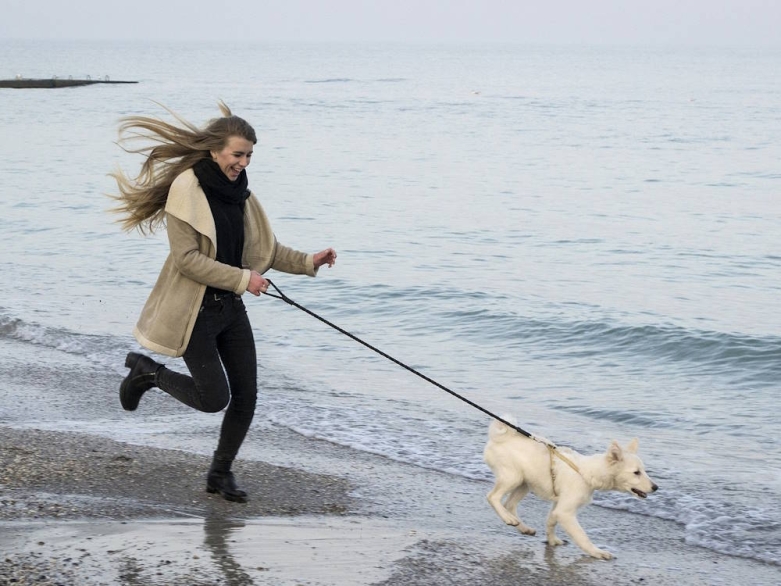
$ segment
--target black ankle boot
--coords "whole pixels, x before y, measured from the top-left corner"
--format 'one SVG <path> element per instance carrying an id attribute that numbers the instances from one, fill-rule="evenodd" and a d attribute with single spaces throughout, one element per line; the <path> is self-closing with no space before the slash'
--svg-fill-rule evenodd
<path id="1" fill-rule="evenodd" d="M 208 474 L 206 491 L 213 494 L 217 493 L 225 499 L 229 501 L 242 503 L 247 502 L 247 493 L 237 487 L 234 475 L 229 471 L 211 469 Z"/>
<path id="2" fill-rule="evenodd" d="M 143 394 L 148 390 L 156 385 L 156 372 L 163 366 L 146 356 L 132 352 L 126 356 L 125 366 L 130 368 L 130 372 L 122 382 L 120 388 L 120 401 L 123 409 L 130 411 L 136 410 Z"/>

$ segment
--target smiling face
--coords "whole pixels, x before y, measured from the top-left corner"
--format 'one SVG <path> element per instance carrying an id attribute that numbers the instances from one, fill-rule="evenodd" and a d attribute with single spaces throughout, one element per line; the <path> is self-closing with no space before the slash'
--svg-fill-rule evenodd
<path id="1" fill-rule="evenodd" d="M 243 169 L 247 167 L 250 163 L 253 152 L 253 143 L 245 138 L 238 136 L 230 136 L 223 149 L 219 151 L 211 151 L 212 157 L 226 176 L 232 181 L 236 180 Z"/>

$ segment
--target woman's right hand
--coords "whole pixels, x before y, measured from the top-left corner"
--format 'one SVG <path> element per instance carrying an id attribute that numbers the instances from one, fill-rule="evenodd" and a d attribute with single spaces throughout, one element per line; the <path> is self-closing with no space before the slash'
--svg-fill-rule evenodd
<path id="1" fill-rule="evenodd" d="M 268 288 L 269 284 L 268 280 L 264 278 L 261 274 L 253 270 L 251 274 L 249 283 L 247 287 L 247 291 L 256 296 L 266 292 Z"/>

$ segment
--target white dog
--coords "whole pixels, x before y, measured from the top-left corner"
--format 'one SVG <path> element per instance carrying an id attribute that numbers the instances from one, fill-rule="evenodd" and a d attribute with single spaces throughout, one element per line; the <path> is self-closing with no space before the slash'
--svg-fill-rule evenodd
<path id="1" fill-rule="evenodd" d="M 484 459 L 495 475 L 495 487 L 487 494 L 488 501 L 502 520 L 527 535 L 534 535 L 536 531 L 524 524 L 516 514 L 519 503 L 531 491 L 539 497 L 554 503 L 547 518 L 547 544 L 560 545 L 565 543 L 554 534 L 558 522 L 579 547 L 594 558 L 611 559 L 613 554 L 598 548 L 592 543 L 576 518 L 577 510 L 590 502 L 595 490 L 612 490 L 631 493 L 645 499 L 648 493 L 656 491 L 659 487 L 647 476 L 642 462 L 636 454 L 638 445 L 636 438 L 624 449 L 614 440 L 605 454 L 585 456 L 566 448 L 557 448 L 559 452 L 577 467 L 577 471 L 559 457 L 551 453 L 545 444 L 526 437 L 499 421 L 493 420 L 489 428 L 489 439 L 484 451 Z"/>

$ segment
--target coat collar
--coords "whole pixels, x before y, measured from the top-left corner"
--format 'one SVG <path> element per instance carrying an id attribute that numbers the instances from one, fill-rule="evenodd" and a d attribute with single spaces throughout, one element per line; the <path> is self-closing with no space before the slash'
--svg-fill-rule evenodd
<path id="1" fill-rule="evenodd" d="M 189 224 L 198 232 L 208 237 L 212 242 L 215 250 L 217 244 L 216 229 L 211 210 L 206 197 L 192 169 L 188 169 L 176 177 L 170 188 L 165 208 L 166 212 Z"/>

